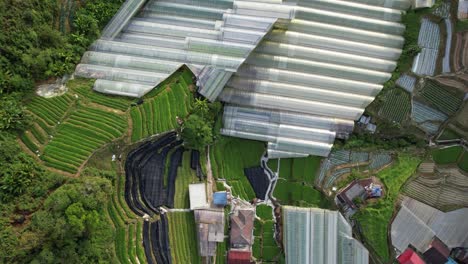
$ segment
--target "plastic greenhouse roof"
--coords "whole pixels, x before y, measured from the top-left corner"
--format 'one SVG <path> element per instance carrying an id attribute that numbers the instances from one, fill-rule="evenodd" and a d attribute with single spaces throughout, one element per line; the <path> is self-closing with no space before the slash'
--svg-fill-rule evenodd
<path id="1" fill-rule="evenodd" d="M 232 111 L 225 111 L 223 134 L 268 142 L 268 152 L 271 157 L 300 157 L 311 155 L 327 156 L 330 152 L 335 136 L 344 137 L 352 131 L 353 125 L 382 88 L 382 84 L 389 79 L 399 57 L 404 40 L 401 35 L 405 27 L 400 23 L 401 11 L 409 7 L 409 0 L 186 0 L 127 0 L 105 29 L 100 40 L 96 41 L 85 55 L 76 70 L 76 75 L 97 79 L 94 89 L 100 92 L 135 97 L 141 97 L 185 63 L 196 75 L 200 94 L 213 101 L 217 99 L 225 102 Z M 266 116 L 272 117 L 262 122 L 255 122 Z M 245 109 L 251 109 L 247 117 Z"/>

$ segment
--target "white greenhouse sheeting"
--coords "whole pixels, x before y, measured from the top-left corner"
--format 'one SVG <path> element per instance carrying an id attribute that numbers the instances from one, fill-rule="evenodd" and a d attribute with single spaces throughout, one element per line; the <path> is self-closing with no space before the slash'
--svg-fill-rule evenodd
<path id="1" fill-rule="evenodd" d="M 226 103 L 226 108 L 233 111 L 225 111 L 223 134 L 268 142 L 268 152 L 271 157 L 290 157 L 310 155 L 326 156 L 330 153 L 335 137 L 345 138 L 353 129 L 353 123 L 363 113 L 366 106 L 371 103 L 395 68 L 404 40 L 402 36 L 405 27 L 400 23 L 402 10 L 409 8 L 410 0 L 208 0 L 127 0 L 106 28 L 103 38 L 95 42 L 77 67 L 76 75 L 97 79 L 94 89 L 105 93 L 141 97 L 185 63 L 196 75 L 200 94 L 212 101 L 218 99 Z"/>
<path id="2" fill-rule="evenodd" d="M 299 263 L 330 264 L 367 264 L 369 261 L 369 254 L 367 249 L 358 241 L 352 237 L 352 230 L 350 225 L 338 211 L 332 211 L 316 208 L 303 208 L 297 207 L 283 206 L 283 222 L 284 229 L 283 242 L 285 247 L 286 263 L 294 264 Z"/>
<path id="3" fill-rule="evenodd" d="M 468 221 L 465 220 L 468 218 L 468 208 L 459 209 L 445 213 L 409 197 L 405 197 L 400 210 L 394 220 L 391 227 L 391 237 L 393 246 L 399 251 L 402 252 L 411 244 L 419 251 L 423 252 L 427 250 L 429 245 L 434 237 L 436 236 L 451 249 L 457 247 L 468 247 Z"/>
<path id="4" fill-rule="evenodd" d="M 437 58 L 439 53 L 439 48 L 441 35 L 439 25 L 431 21 L 427 18 L 423 18 L 418 38 L 418 45 L 422 48 L 421 51 L 414 59 L 412 67 L 412 71 L 418 75 L 423 75 L 434 76 L 437 62 Z"/>

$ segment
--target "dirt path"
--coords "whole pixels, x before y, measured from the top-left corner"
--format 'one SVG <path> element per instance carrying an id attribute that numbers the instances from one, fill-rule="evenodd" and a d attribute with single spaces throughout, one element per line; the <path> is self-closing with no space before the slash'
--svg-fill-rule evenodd
<path id="1" fill-rule="evenodd" d="M 207 170 L 207 181 L 208 185 L 207 192 L 208 203 L 211 204 L 212 200 L 213 190 L 213 184 L 214 184 L 212 171 L 210 157 L 210 146 L 207 146 L 207 152 L 206 150 L 207 160 L 206 168 Z"/>

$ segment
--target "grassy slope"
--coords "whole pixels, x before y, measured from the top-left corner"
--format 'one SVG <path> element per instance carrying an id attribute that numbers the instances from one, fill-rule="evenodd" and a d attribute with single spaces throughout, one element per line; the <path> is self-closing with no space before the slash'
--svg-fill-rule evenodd
<path id="1" fill-rule="evenodd" d="M 195 171 L 191 169 L 190 164 L 190 151 L 185 151 L 183 157 L 182 166 L 178 168 L 178 174 L 176 180 L 175 194 L 174 201 L 174 208 L 188 208 L 190 207 L 188 187 L 189 184 L 200 182 L 196 175 Z"/>
<path id="2" fill-rule="evenodd" d="M 457 163 L 458 157 L 462 154 L 463 150 L 464 149 L 460 146 L 454 146 L 452 147 L 437 149 L 433 150 L 432 153 L 433 160 L 438 164 L 444 164 Z"/>
<path id="3" fill-rule="evenodd" d="M 386 168 L 377 174 L 377 176 L 383 183 L 385 187 L 385 196 L 377 201 L 376 203 L 368 205 L 358 212 L 355 216 L 362 228 L 367 246 L 371 246 L 375 250 L 379 257 L 385 261 L 389 261 L 389 249 L 387 233 L 387 229 L 391 219 L 395 206 L 396 201 L 400 190 L 403 185 L 407 180 L 415 171 L 421 160 L 417 157 L 412 156 L 408 154 L 400 154 L 396 162 L 390 167 Z"/>

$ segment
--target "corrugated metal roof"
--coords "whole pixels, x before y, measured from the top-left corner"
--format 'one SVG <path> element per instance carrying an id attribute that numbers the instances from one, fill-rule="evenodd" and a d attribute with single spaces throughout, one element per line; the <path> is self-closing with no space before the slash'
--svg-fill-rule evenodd
<path id="1" fill-rule="evenodd" d="M 191 184 L 189 185 L 189 189 L 190 209 L 193 210 L 199 208 L 205 208 L 209 207 L 207 200 L 206 190 L 206 186 L 205 183 L 198 183 L 196 184 Z"/>

